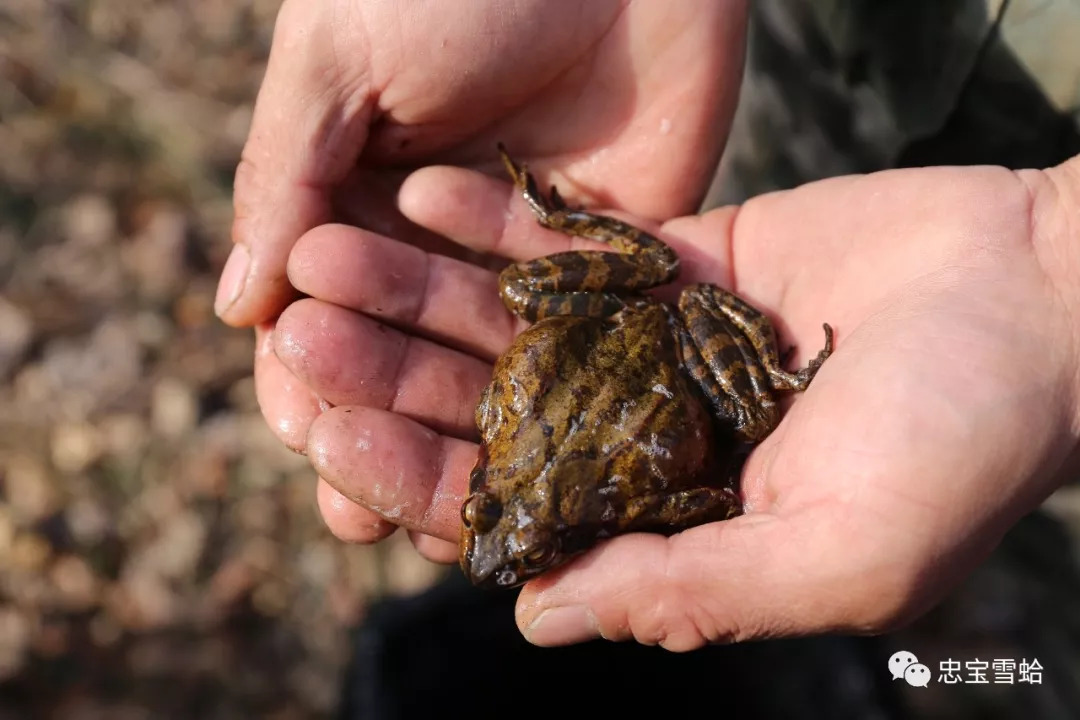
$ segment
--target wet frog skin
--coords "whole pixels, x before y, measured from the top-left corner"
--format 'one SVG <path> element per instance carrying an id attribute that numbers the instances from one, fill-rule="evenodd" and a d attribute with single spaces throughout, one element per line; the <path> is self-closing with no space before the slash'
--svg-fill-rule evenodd
<path id="1" fill-rule="evenodd" d="M 706 283 L 686 287 L 675 308 L 643 292 L 676 279 L 679 257 L 659 239 L 615 219 L 569 208 L 554 189 L 546 200 L 526 167 L 517 165 L 499 145 L 505 166 L 542 226 L 572 235 L 608 243 L 616 252 L 570 251 L 508 266 L 499 277 L 503 304 L 532 323 L 498 360 L 475 413 L 482 444 L 462 510 L 461 567 L 475 586 L 512 588 L 585 552 L 601 539 L 631 532 L 670 534 L 742 513 L 736 482 L 746 453 L 774 429 L 780 419 L 775 392 L 805 390 L 832 349 L 832 329 L 825 324 L 826 346 L 807 367 L 791 374 L 782 368 L 773 327 L 765 316 L 734 295 Z"/>

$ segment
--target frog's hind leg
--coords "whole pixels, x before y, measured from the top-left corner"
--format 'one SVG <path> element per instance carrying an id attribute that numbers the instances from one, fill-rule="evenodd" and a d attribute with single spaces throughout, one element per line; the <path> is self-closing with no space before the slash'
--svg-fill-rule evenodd
<path id="1" fill-rule="evenodd" d="M 750 342 L 726 317 L 705 312 L 697 307 L 683 312 L 683 322 L 676 324 L 676 335 L 683 364 L 711 404 L 717 417 L 730 423 L 741 441 L 752 443 L 764 438 L 775 426 L 779 418 L 779 412 L 765 372 Z"/>
<path id="2" fill-rule="evenodd" d="M 777 390 L 805 391 L 822 364 L 832 354 L 833 342 L 832 328 L 824 323 L 825 346 L 807 366 L 792 374 L 783 369 L 778 351 L 775 331 L 767 317 L 734 294 L 713 285 L 700 284 L 685 288 L 680 298 L 679 308 L 685 317 L 697 315 L 697 311 L 704 310 L 706 315 L 722 315 L 749 341 L 760 364 L 768 374 L 772 387 Z M 695 339 L 708 345 L 708 336 L 699 336 L 695 332 Z"/>
<path id="3" fill-rule="evenodd" d="M 826 325 L 826 347 L 806 369 L 793 374 L 781 368 L 774 329 L 765 316 L 734 295 L 711 285 L 702 284 L 686 288 L 680 296 L 679 309 L 682 321 L 678 336 L 683 362 L 713 405 L 717 416 L 731 423 L 739 440 L 751 443 L 761 440 L 774 429 L 779 420 L 779 410 L 773 395 L 773 390 L 804 390 L 832 348 L 831 328 Z"/>
<path id="4" fill-rule="evenodd" d="M 505 306 L 513 312 L 531 322 L 555 315 L 572 315 L 604 318 L 612 315 L 626 307 L 640 302 L 644 298 L 637 291 L 659 284 L 654 277 L 649 277 L 647 268 L 635 263 L 628 256 L 604 252 L 563 252 L 508 266 L 500 275 L 500 293 Z"/>
<path id="5" fill-rule="evenodd" d="M 499 150 L 508 171 L 542 226 L 569 235 L 607 243 L 618 252 L 582 251 L 563 252 L 509 266 L 500 275 L 500 285 L 504 302 L 511 311 L 533 322 L 549 315 L 584 315 L 604 318 L 623 308 L 627 297 L 676 279 L 679 268 L 679 258 L 665 243 L 636 227 L 610 217 L 570 209 L 554 188 L 550 199 L 544 197 L 527 168 L 514 162 L 500 144 Z"/>
<path id="6" fill-rule="evenodd" d="M 525 164 L 518 165 L 500 143 L 499 151 L 507 171 L 542 226 L 568 234 L 606 243 L 621 253 L 639 254 L 651 254 L 650 262 L 670 266 L 677 271 L 678 257 L 667 245 L 654 236 L 636 227 L 614 218 L 570 208 L 553 186 L 550 199 L 543 196 L 535 179 Z"/>

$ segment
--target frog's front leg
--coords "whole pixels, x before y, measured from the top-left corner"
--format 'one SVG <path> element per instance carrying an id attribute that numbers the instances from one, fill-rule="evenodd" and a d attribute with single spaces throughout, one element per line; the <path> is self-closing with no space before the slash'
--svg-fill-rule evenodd
<path id="1" fill-rule="evenodd" d="M 621 529 L 622 532 L 659 532 L 665 534 L 672 534 L 697 525 L 725 520 L 742 513 L 742 504 L 738 494 L 731 487 L 701 487 L 683 491 L 650 494 L 633 498 L 628 502 L 625 513 L 626 522 Z"/>
<path id="2" fill-rule="evenodd" d="M 737 435 L 746 442 L 758 442 L 774 429 L 779 419 L 779 413 L 773 394 L 774 390 L 805 390 L 824 361 L 832 353 L 832 331 L 830 325 L 824 324 L 826 338 L 825 347 L 806 367 L 795 373 L 786 372 L 780 363 L 775 331 L 768 318 L 735 295 L 715 286 L 702 284 L 685 288 L 680 297 L 679 309 L 683 326 L 678 335 L 684 363 L 712 403 L 719 416 L 732 422 Z"/>
<path id="3" fill-rule="evenodd" d="M 640 291 L 670 282 L 677 277 L 679 266 L 678 256 L 659 239 L 633 226 L 610 217 L 570 209 L 553 188 L 550 199 L 544 197 L 527 168 L 514 162 L 500 144 L 499 150 L 508 172 L 542 226 L 569 235 L 607 243 L 618 252 L 567 251 L 508 266 L 500 275 L 500 287 L 503 301 L 511 311 L 531 321 L 554 315 L 575 315 L 606 317 L 622 309 L 630 296 Z"/>

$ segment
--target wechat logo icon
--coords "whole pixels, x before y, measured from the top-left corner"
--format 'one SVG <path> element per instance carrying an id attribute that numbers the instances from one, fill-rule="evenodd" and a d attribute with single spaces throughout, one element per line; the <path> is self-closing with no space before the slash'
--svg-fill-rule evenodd
<path id="1" fill-rule="evenodd" d="M 917 657 L 909 651 L 898 651 L 891 656 L 888 662 L 888 666 L 893 680 L 902 679 L 914 687 L 927 687 L 931 678 L 930 670 L 926 665 L 919 663 Z"/>

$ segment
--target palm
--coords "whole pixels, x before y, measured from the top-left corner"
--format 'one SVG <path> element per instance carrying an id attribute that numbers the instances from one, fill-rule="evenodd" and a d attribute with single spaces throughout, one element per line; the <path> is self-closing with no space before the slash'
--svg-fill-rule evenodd
<path id="1" fill-rule="evenodd" d="M 459 249 L 405 221 L 395 206 L 399 183 L 412 168 L 440 161 L 473 168 L 494 167 L 498 140 L 547 171 L 578 201 L 601 201 L 645 216 L 664 217 L 690 211 L 703 193 L 724 136 L 738 89 L 745 18 L 744 1 L 652 3 L 520 0 L 460 4 L 350 0 L 316 4 L 286 0 L 279 15 L 269 65 L 235 182 L 234 250 L 224 270 L 215 309 L 230 325 L 256 326 L 255 382 L 260 407 L 270 427 L 287 446 L 300 451 L 323 399 L 342 396 L 322 393 L 281 362 L 272 340 L 281 338 L 278 315 L 298 294 L 285 269 L 290 252 L 303 234 L 331 222 L 347 223 L 447 255 L 464 256 Z M 350 505 L 320 482 L 320 506 L 352 529 L 349 538 L 371 540 L 393 531 L 394 525 Z M 459 208 L 483 215 L 466 194 L 458 199 Z"/>
<path id="2" fill-rule="evenodd" d="M 522 0 L 461 5 L 353 0 L 315 4 L 286 0 L 236 185 L 235 249 L 223 273 L 217 309 L 227 323 L 258 326 L 255 384 L 263 414 L 284 443 L 308 452 L 320 473 L 320 508 L 340 537 L 369 543 L 404 525 L 429 558 L 452 561 L 465 482 L 476 455 L 472 410 L 494 360 L 521 327 L 496 301 L 495 275 L 482 267 L 423 251 L 439 236 L 502 261 L 564 250 L 568 240 L 541 232 L 505 183 L 461 168 L 495 170 L 495 141 L 501 141 L 569 199 L 657 219 L 690 212 L 702 192 L 726 130 L 737 87 L 745 2 L 648 3 Z M 1071 231 L 1039 220 L 1055 191 L 1078 182 L 988 169 L 942 169 L 833 180 L 754 200 L 743 207 L 669 222 L 660 230 L 684 259 L 684 280 L 725 284 L 780 319 L 783 339 L 811 352 L 819 345 L 822 321 L 837 328 L 838 350 L 774 434 L 752 455 L 743 479 L 749 514 L 665 540 L 656 536 L 621 537 L 524 589 L 518 619 L 527 626 L 549 608 L 590 607 L 594 616 L 588 632 L 542 625 L 525 629 L 533 643 L 580 640 L 595 631 L 687 648 L 706 639 L 879 626 L 904 618 L 943 589 L 934 579 L 955 576 L 991 546 L 1010 520 L 1044 496 L 1073 446 L 1075 359 L 1063 275 L 1070 250 L 1048 246 Z"/>
<path id="3" fill-rule="evenodd" d="M 500 141 L 537 164 L 552 168 L 563 186 L 572 184 L 581 198 L 602 187 L 604 196 L 590 198 L 648 217 L 667 217 L 692 211 L 702 195 L 723 141 L 738 90 L 745 3 L 647 3 L 523 0 L 459 4 L 346 0 L 313 5 L 295 0 L 282 5 L 265 82 L 256 105 L 253 127 L 237 177 L 237 237 L 256 257 L 251 295 L 223 315 L 237 325 L 264 320 L 281 310 L 287 292 L 280 280 L 284 255 L 302 232 L 329 221 L 345 222 L 416 241 L 433 242 L 400 221 L 393 208 L 397 182 L 412 168 L 439 162 L 479 168 L 496 166 L 495 144 Z"/>
<path id="4" fill-rule="evenodd" d="M 372 165 L 420 165 L 435 159 L 463 166 L 495 166 L 494 146 L 498 140 L 556 168 L 555 180 L 571 177 L 583 189 L 603 187 L 607 202 L 645 216 L 668 217 L 693 210 L 722 144 L 725 125 L 738 90 L 743 12 L 742 2 L 657 4 L 651 3 L 521 0 L 511 3 L 491 1 L 466 5 L 418 3 L 366 3 L 350 14 L 344 13 L 356 0 L 340 0 L 340 12 L 351 21 L 333 25 L 338 59 L 368 56 L 370 91 L 378 94 L 381 116 L 365 146 L 365 157 Z M 373 43 L 374 32 L 396 37 L 395 43 Z M 438 48 L 436 68 L 424 61 Z M 649 183 L 637 179 L 642 168 L 648 169 Z M 348 78 L 348 67 L 334 67 L 334 71 Z"/>
<path id="5" fill-rule="evenodd" d="M 775 432 L 750 459 L 743 477 L 749 516 L 693 530 L 667 541 L 641 536 L 613 543 L 563 576 L 541 580 L 523 593 L 523 608 L 549 595 L 568 603 L 583 600 L 597 608 L 599 625 L 678 647 L 691 647 L 702 640 L 799 631 L 806 628 L 856 630 L 886 626 L 923 609 L 996 543 L 1002 532 L 1055 486 L 1049 469 L 1061 464 L 1070 449 L 1061 430 L 1070 426 L 1072 373 L 1066 352 L 1049 358 L 1044 350 L 1070 334 L 1068 321 L 1039 262 L 1032 236 L 1030 191 L 1011 172 L 989 169 L 935 169 L 836 179 L 756 199 L 741 208 L 730 237 L 723 232 L 730 219 L 722 213 L 687 233 L 684 251 L 726 258 L 728 240 L 735 267 L 718 262 L 706 272 L 783 318 L 805 352 L 815 351 L 822 320 L 835 325 L 839 348 Z M 614 607 L 595 596 L 650 584 L 627 566 L 661 578 L 696 579 L 710 622 L 657 616 L 658 593 L 640 593 L 637 602 Z"/>
<path id="6" fill-rule="evenodd" d="M 444 254 L 463 256 L 458 249 L 405 221 L 395 207 L 398 185 L 411 168 L 440 161 L 478 168 L 496 165 L 498 140 L 547 171 L 578 201 L 602 201 L 644 216 L 666 217 L 690 211 L 702 195 L 723 140 L 738 88 L 745 9 L 743 1 L 647 3 L 523 0 L 459 4 L 349 0 L 316 4 L 286 1 L 279 16 L 267 76 L 257 102 L 252 130 L 236 177 L 234 239 L 239 245 L 226 267 L 244 275 L 242 285 L 223 282 L 217 310 L 227 323 L 257 326 L 256 382 L 260 405 L 269 424 L 286 445 L 299 450 L 319 402 L 279 364 L 267 345 L 278 315 L 297 293 L 286 274 L 287 257 L 299 237 L 313 228 L 334 221 L 365 228 Z M 467 196 L 458 199 L 464 209 L 474 207 Z"/>
<path id="7" fill-rule="evenodd" d="M 906 509 L 941 516 L 939 504 L 963 493 L 963 482 L 986 482 L 988 473 L 1021 471 L 1035 438 L 1016 436 L 1015 428 L 1037 428 L 1049 421 L 1055 395 L 1067 388 L 1066 358 L 1044 358 L 1039 340 L 1066 331 L 1041 269 L 1031 239 L 1029 192 L 1014 175 L 1002 170 L 960 170 L 944 168 L 832 180 L 750 202 L 740 212 L 733 253 L 741 265 L 732 269 L 742 292 L 774 309 L 801 338 L 809 338 L 822 319 L 835 324 L 841 349 L 773 440 L 776 448 L 766 481 L 749 489 L 766 509 L 774 496 L 787 510 L 828 499 L 847 505 L 854 502 L 877 522 Z"/>
<path id="8" fill-rule="evenodd" d="M 822 321 L 836 327 L 838 349 L 772 436 L 751 456 L 743 476 L 748 515 L 692 530 L 668 540 L 653 535 L 617 538 L 565 568 L 526 585 L 521 602 L 523 623 L 550 603 L 590 605 L 607 631 L 684 648 L 712 638 L 819 629 L 876 627 L 910 615 L 945 589 L 933 578 L 953 578 L 995 543 L 1003 529 L 1051 488 L 1050 473 L 1070 450 L 1059 429 L 1069 427 L 1070 357 L 1036 352 L 1071 332 L 1032 243 L 1030 189 L 1012 173 L 991 169 L 935 169 L 836 179 L 755 199 L 742 207 L 668 222 L 660 231 L 686 260 L 682 282 L 706 280 L 726 285 L 782 320 L 782 335 L 809 355 L 820 345 Z M 334 352 L 302 329 L 371 321 L 316 301 L 299 302 L 282 317 L 290 343 L 306 347 L 297 370 L 339 407 L 318 418 L 307 440 L 320 474 L 360 503 L 396 517 L 406 527 L 456 542 L 459 506 L 475 451 L 470 409 L 491 368 L 489 362 L 521 327 L 492 305 L 495 278 L 485 270 L 463 271 L 444 263 L 438 287 L 427 286 L 429 314 L 413 322 L 411 331 L 466 350 L 463 354 L 418 341 L 411 343 L 414 384 L 443 382 L 442 397 L 391 414 L 354 407 L 371 404 L 341 383 Z M 516 259 L 566 249 L 569 239 L 540 230 L 505 183 L 459 170 L 435 167 L 417 173 L 402 190 L 402 206 L 415 222 L 463 242 Z M 359 293 L 347 286 L 363 267 L 319 267 L 318 257 L 342 257 L 346 247 L 364 246 L 359 263 L 394 263 L 403 246 L 343 228 L 327 228 L 302 241 L 294 256 L 295 280 L 311 295 L 392 321 L 410 282 Z M 466 215 L 445 191 L 448 186 L 488 200 L 489 217 Z M 394 457 L 393 473 L 418 480 L 373 495 L 386 457 Z M 357 436 L 381 438 L 378 452 L 353 453 Z M 452 544 L 430 554 L 451 561 Z M 445 377 L 456 377 L 459 392 L 445 390 Z M 311 361 L 321 356 L 327 367 L 312 374 Z M 420 424 L 440 430 L 439 443 Z M 338 387 L 318 381 L 333 376 Z"/>

